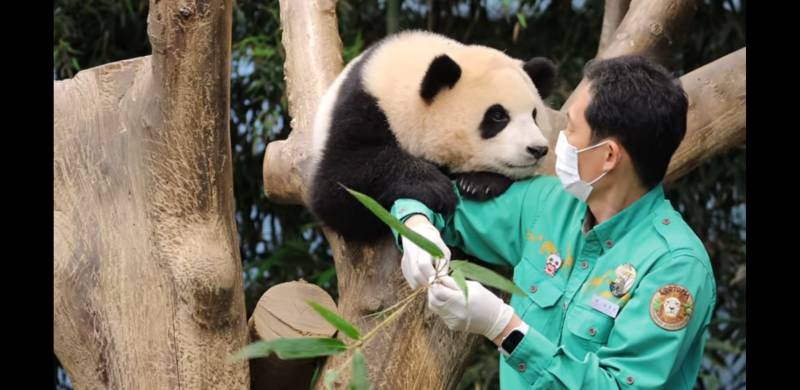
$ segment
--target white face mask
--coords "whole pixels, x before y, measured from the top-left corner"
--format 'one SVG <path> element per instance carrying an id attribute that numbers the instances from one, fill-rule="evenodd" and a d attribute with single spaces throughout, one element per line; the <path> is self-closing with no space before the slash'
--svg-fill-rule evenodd
<path id="1" fill-rule="evenodd" d="M 603 141 L 595 145 L 580 149 L 576 148 L 569 143 L 563 131 L 560 131 L 558 138 L 555 151 L 557 159 L 555 168 L 557 175 L 566 191 L 577 197 L 580 201 L 585 203 L 593 189 L 592 185 L 606 175 L 608 171 L 604 170 L 602 174 L 593 180 L 587 183 L 582 180 L 579 173 L 578 156 L 580 152 L 587 151 L 593 149 L 609 142 L 609 140 Z"/>

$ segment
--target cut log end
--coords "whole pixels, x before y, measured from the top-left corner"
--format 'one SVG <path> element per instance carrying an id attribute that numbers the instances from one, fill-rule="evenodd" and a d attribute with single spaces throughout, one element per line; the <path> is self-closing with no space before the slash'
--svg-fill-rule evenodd
<path id="1" fill-rule="evenodd" d="M 265 292 L 260 299 L 248 323 L 250 330 L 251 341 L 266 341 L 282 338 L 315 337 L 332 337 L 337 330 L 308 305 L 309 300 L 336 311 L 336 304 L 327 292 L 316 285 L 301 280 L 278 284 Z M 314 359 L 282 360 L 273 354 L 267 358 L 250 359 L 251 389 L 308 389 L 318 360 Z"/>

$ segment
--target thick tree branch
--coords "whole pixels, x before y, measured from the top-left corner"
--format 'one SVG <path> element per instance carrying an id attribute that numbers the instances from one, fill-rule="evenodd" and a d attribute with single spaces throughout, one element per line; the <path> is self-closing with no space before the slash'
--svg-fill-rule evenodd
<path id="1" fill-rule="evenodd" d="M 286 60 L 284 68 L 292 130 L 288 139 L 284 141 L 271 142 L 267 146 L 263 167 L 263 176 L 266 195 L 272 200 L 281 203 L 301 204 L 306 197 L 308 176 L 312 172 L 308 169 L 310 144 L 310 135 L 317 106 L 324 92 L 342 69 L 342 43 L 338 34 L 335 11 L 336 7 L 336 0 L 312 0 L 304 1 L 280 0 L 283 45 L 286 51 Z"/>
<path id="2" fill-rule="evenodd" d="M 671 161 L 665 181 L 669 182 L 681 177 L 709 158 L 746 142 L 746 48 L 742 48 L 694 71 L 682 77 L 681 81 L 688 94 L 690 105 L 688 120 L 687 134 Z"/>
<path id="3" fill-rule="evenodd" d="M 606 0 L 605 3 L 603 20 L 597 55 L 598 55 L 604 51 L 612 40 L 619 25 L 628 11 L 631 0 Z"/>
<path id="4" fill-rule="evenodd" d="M 614 34 L 613 39 L 608 45 L 596 58 L 601 59 L 611 58 L 629 54 L 639 54 L 649 56 L 663 63 L 669 52 L 677 47 L 686 30 L 688 23 L 698 7 L 699 0 L 645 1 L 640 0 L 632 3 L 627 13 Z M 575 97 L 574 90 L 560 110 L 564 114 Z M 575 90 L 586 84 L 584 78 Z"/>

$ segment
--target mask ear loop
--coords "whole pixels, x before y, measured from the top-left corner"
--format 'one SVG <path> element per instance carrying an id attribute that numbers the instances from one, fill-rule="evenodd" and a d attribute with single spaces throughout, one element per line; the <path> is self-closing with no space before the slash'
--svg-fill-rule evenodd
<path id="1" fill-rule="evenodd" d="M 602 174 L 600 175 L 595 179 L 588 183 L 586 184 L 591 185 L 592 185 L 598 181 L 602 178 L 609 172 L 608 170 L 604 170 Z"/>
<path id="2" fill-rule="evenodd" d="M 611 140 L 604 140 L 606 141 L 601 141 L 601 142 L 592 146 L 587 147 L 582 149 L 577 150 L 576 153 L 580 153 L 586 151 L 591 150 L 608 143 Z"/>
<path id="3" fill-rule="evenodd" d="M 605 140 L 595 145 L 584 148 L 577 151 L 576 153 L 582 153 L 580 152 L 591 150 L 608 143 L 611 140 Z M 601 179 L 610 171 L 604 169 L 603 173 L 596 178 L 590 182 L 586 183 L 591 186 L 592 185 Z"/>

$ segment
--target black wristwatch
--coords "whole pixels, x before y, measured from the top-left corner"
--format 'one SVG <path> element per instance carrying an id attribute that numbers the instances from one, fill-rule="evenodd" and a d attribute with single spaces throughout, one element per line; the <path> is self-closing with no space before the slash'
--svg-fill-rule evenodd
<path id="1" fill-rule="evenodd" d="M 499 349 L 506 357 L 510 355 L 522 340 L 526 334 L 529 327 L 526 323 L 522 322 L 519 326 L 513 329 L 509 333 L 502 341 Z"/>

